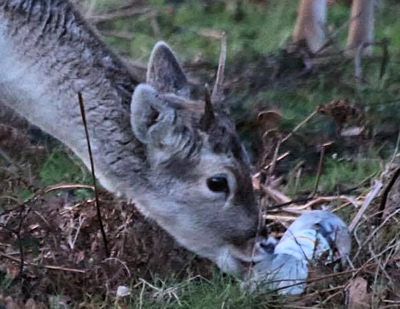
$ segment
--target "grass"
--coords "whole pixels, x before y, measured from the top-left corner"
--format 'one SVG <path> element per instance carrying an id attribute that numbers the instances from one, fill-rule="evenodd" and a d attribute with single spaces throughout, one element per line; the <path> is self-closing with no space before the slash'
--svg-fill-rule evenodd
<path id="1" fill-rule="evenodd" d="M 203 36 L 199 33 L 203 30 L 210 29 L 226 30 L 229 34 L 228 59 L 233 59 L 235 54 L 247 49 L 249 56 L 253 53 L 267 53 L 283 45 L 289 37 L 295 11 L 295 7 L 288 5 L 290 0 L 274 1 L 267 5 L 263 4 L 257 5 L 231 1 L 200 2 L 193 0 L 188 0 L 174 6 L 166 1 L 150 1 L 148 6 L 157 13 L 157 31 L 149 22 L 148 16 L 139 17 L 128 22 L 118 21 L 109 26 L 133 33 L 136 37 L 129 42 L 118 40 L 111 41 L 115 46 L 119 44 L 124 49 L 129 48 L 130 56 L 134 59 L 146 60 L 153 45 L 159 38 L 168 41 L 176 50 L 181 59 L 189 60 L 200 54 L 216 63 L 217 59 L 219 42 Z M 267 26 L 262 26 L 267 20 Z"/>
<path id="2" fill-rule="evenodd" d="M 90 179 L 90 175 L 87 170 L 83 165 L 74 155 L 67 153 L 64 149 L 58 148 L 54 148 L 50 154 L 41 167 L 40 171 L 40 175 L 41 181 L 45 186 L 64 182 L 67 183 L 80 183 L 85 184 L 89 183 Z"/>
<path id="3" fill-rule="evenodd" d="M 317 190 L 317 192 L 339 192 L 344 190 L 344 188 L 348 188 L 348 189 L 362 185 L 366 181 L 377 175 L 382 171 L 383 163 L 382 159 L 378 157 L 357 157 L 350 159 L 343 158 L 339 160 L 334 153 L 333 157 L 324 160 L 323 167 Z M 295 179 L 294 175 L 288 177 L 290 180 L 286 189 L 290 195 L 295 195 L 300 192 L 312 192 L 315 186 L 317 175 L 317 173 L 313 174 L 306 174 L 297 180 Z"/>
<path id="4" fill-rule="evenodd" d="M 280 299 L 273 298 L 272 294 L 250 293 L 240 288 L 240 282 L 235 278 L 218 273 L 215 273 L 213 279 L 209 280 L 199 277 L 190 278 L 183 281 L 175 281 L 171 279 L 167 282 L 155 279 L 154 282 L 141 281 L 132 290 L 132 295 L 126 299 L 122 299 L 116 303 L 128 305 L 128 308 L 141 308 L 168 309 L 179 308 L 183 309 L 224 308 L 236 309 L 247 308 L 258 309 L 265 308 L 278 307 L 282 304 Z"/>

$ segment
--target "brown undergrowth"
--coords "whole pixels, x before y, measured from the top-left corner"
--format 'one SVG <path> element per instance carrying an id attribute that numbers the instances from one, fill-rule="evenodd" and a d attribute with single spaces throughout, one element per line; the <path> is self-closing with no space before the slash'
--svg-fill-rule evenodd
<path id="1" fill-rule="evenodd" d="M 74 303 L 88 299 L 95 295 L 102 295 L 100 298 L 115 297 L 118 286 L 129 286 L 140 278 L 151 281 L 158 277 L 164 279 L 174 277 L 180 279 L 200 274 L 205 277 L 209 277 L 213 269 L 211 263 L 195 256 L 181 247 L 165 232 L 154 223 L 142 216 L 131 203 L 114 198 L 111 194 L 101 191 L 99 197 L 105 230 L 109 244 L 110 256 L 106 256 L 97 218 L 95 203 L 93 198 L 79 198 L 75 193 L 80 190 L 87 190 L 89 196 L 93 186 L 74 184 L 59 184 L 47 187 L 38 186 L 39 180 L 31 174 L 43 160 L 47 150 L 28 144 L 28 148 L 33 150 L 22 155 L 17 153 L 21 145 L 11 142 L 14 136 L 27 138 L 26 132 L 22 131 L 17 135 L 8 135 L 6 153 L 12 153 L 10 162 L 2 158 L 2 165 L 0 193 L 1 214 L 0 233 L 0 269 L 3 294 L 0 298 L 0 303 L 9 308 L 24 308 L 23 304 L 29 300 L 28 309 L 34 303 L 49 303 L 49 298 L 62 295 L 59 302 Z M 28 197 L 15 195 L 17 191 L 30 191 Z M 6 143 L 4 138 L 3 148 Z"/>
<path id="2" fill-rule="evenodd" d="M 60 196 L 38 197 L 2 216 L 3 222 L 0 232 L 0 240 L 4 248 L 0 254 L 3 270 L 14 280 L 23 280 L 23 292 L 26 296 L 39 295 L 51 290 L 62 295 L 67 295 L 72 299 L 79 299 L 82 295 L 82 287 L 88 295 L 93 294 L 114 293 L 119 285 L 129 285 L 133 279 L 144 278 L 150 281 L 153 273 L 161 277 L 172 276 L 182 277 L 191 273 L 207 275 L 210 270 L 209 263 L 195 257 L 180 247 L 164 232 L 154 224 L 147 220 L 135 210 L 133 205 L 113 199 L 109 194 L 103 193 L 100 199 L 107 236 L 110 244 L 111 256 L 106 258 L 96 216 L 96 211 L 93 200 L 73 201 Z M 23 255 L 19 250 L 18 245 L 22 241 Z M 64 186 L 63 190 L 72 188 L 75 186 Z M 60 280 L 64 281 L 62 285 L 56 284 Z M 21 262 L 24 266 L 21 270 Z"/>
<path id="3" fill-rule="evenodd" d="M 334 118 L 340 129 L 356 124 L 355 136 L 362 135 L 367 125 L 363 113 L 344 100 L 334 100 L 328 104 L 320 106 L 289 133 L 283 134 L 279 127 L 279 111 L 262 111 L 259 116 L 263 140 L 264 152 L 258 165 L 258 171 L 253 178 L 253 184 L 261 197 L 261 204 L 267 224 L 272 235 L 279 238 L 294 219 L 303 213 L 316 209 L 325 209 L 336 213 L 347 222 L 353 241 L 353 248 L 345 268 L 325 264 L 322 260 L 311 263 L 307 289 L 303 296 L 292 298 L 290 306 L 308 307 L 317 305 L 322 308 L 336 308 L 339 304 L 351 308 L 398 308 L 400 299 L 399 271 L 400 267 L 400 230 L 399 226 L 400 214 L 399 198 L 400 194 L 400 158 L 397 147 L 394 154 L 384 168 L 382 173 L 368 178 L 359 185 L 343 192 L 338 191 L 329 195 L 323 195 L 318 191 L 320 177 L 324 170 L 325 148 L 338 140 L 328 141 L 320 145 L 320 158 L 316 173 L 314 190 L 305 194 L 298 199 L 292 199 L 280 190 L 284 176 L 277 177 L 276 168 L 280 161 L 291 155 L 290 152 L 282 152 L 282 145 L 318 113 Z"/>
<path id="4" fill-rule="evenodd" d="M 3 288 L 5 292 L 0 300 L 7 308 L 43 308 L 56 296 L 58 303 L 85 304 L 94 295 L 107 303 L 115 298 L 118 287 L 127 286 L 144 279 L 151 281 L 157 278 L 188 278 L 200 275 L 211 279 L 213 267 L 208 261 L 196 257 L 182 248 L 154 223 L 146 219 L 128 202 L 115 199 L 111 194 L 101 191 L 100 202 L 111 255 L 106 257 L 100 232 L 93 198 L 78 198 L 74 192 L 81 189 L 91 190 L 91 185 L 62 184 L 45 187 L 36 187 L 37 180 L 26 172 L 28 164 L 33 170 L 38 159 L 26 162 L 26 156 L 14 155 L 15 163 L 5 164 L 2 172 L 1 199 L 2 207 L 0 231 L 0 257 Z M 264 153 L 253 181 L 255 188 L 261 196 L 261 204 L 265 212 L 264 216 L 272 235 L 279 238 L 291 222 L 301 213 L 314 209 L 329 209 L 339 214 L 349 225 L 353 238 L 353 249 L 346 268 L 339 269 L 317 262 L 310 267 L 309 283 L 306 293 L 298 297 L 287 299 L 291 306 L 318 306 L 325 308 L 347 303 L 350 308 L 362 308 L 397 305 L 399 300 L 400 231 L 399 226 L 400 210 L 398 206 L 400 160 L 398 154 L 389 162 L 381 176 L 369 179 L 353 190 L 329 195 L 318 193 L 319 174 L 324 172 L 322 163 L 317 169 L 315 190 L 295 200 L 281 191 L 282 177 L 274 170 L 281 160 L 291 154 L 279 152 L 283 143 L 308 122 L 302 122 L 291 132 L 282 133 L 279 127 L 279 111 L 263 112 L 259 118 L 262 122 Z M 14 187 L 28 188 L 33 194 L 24 198 L 13 197 L 11 193 Z M 15 172 L 13 165 L 26 171 L 22 173 Z M 34 148 L 40 159 L 40 151 Z"/>

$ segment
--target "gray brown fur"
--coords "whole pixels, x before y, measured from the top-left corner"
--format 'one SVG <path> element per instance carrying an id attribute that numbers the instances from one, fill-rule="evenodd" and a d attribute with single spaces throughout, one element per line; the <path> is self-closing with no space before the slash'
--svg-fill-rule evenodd
<path id="1" fill-rule="evenodd" d="M 190 101 L 186 78 L 173 53 L 165 43 L 157 43 L 150 59 L 146 84 L 139 85 L 122 61 L 108 49 L 72 4 L 64 0 L 2 0 L 0 4 L 0 98 L 7 105 L 29 120 L 67 145 L 88 165 L 86 141 L 77 99 L 77 92 L 82 92 L 86 111 L 89 132 L 94 155 L 96 175 L 106 189 L 134 200 L 141 212 L 153 219 L 187 248 L 214 261 L 224 270 L 236 273 L 243 273 L 242 261 L 253 261 L 262 257 L 263 252 L 258 245 L 253 251 L 258 224 L 258 212 L 253 193 L 247 156 L 237 137 L 234 125 L 224 108 L 214 110 L 214 120 L 205 131 L 201 124 L 205 102 Z M 227 178 L 229 186 L 228 194 L 210 191 L 205 180 L 221 173 Z"/>

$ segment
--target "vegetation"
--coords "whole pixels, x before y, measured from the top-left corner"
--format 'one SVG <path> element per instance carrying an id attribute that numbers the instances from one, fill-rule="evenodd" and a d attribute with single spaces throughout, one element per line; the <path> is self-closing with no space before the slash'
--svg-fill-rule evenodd
<path id="1" fill-rule="evenodd" d="M 388 40 L 388 59 L 380 45 L 375 46 L 373 55 L 362 62 L 362 79 L 356 79 L 353 60 L 344 58 L 340 52 L 345 41 L 349 11 L 344 3 L 337 1 L 330 7 L 327 25 L 333 41 L 328 57 L 318 59 L 309 72 L 304 73 L 304 59 L 298 54 L 287 54 L 286 50 L 297 14 L 293 0 L 247 1 L 145 0 L 146 13 L 130 18 L 113 18 L 96 24 L 109 44 L 125 57 L 145 63 L 155 42 L 161 39 L 167 41 L 174 49 L 189 71 L 195 94 L 206 83 L 213 83 L 218 58 L 220 41 L 214 37 L 222 30 L 228 34 L 226 98 L 230 103 L 241 136 L 256 162 L 263 152 L 259 127 L 256 121 L 258 112 L 265 110 L 280 110 L 279 134 L 284 137 L 321 105 L 326 105 L 333 100 L 346 100 L 349 105 L 357 107 L 360 116 L 342 123 L 330 114 L 317 113 L 281 146 L 281 153 L 288 151 L 289 155 L 278 163 L 274 172 L 277 177 L 283 177 L 278 189 L 292 198 L 304 197 L 315 189 L 317 175 L 321 174 L 316 191 L 322 195 L 341 194 L 349 191 L 359 197 L 368 191 L 371 180 L 378 177 L 395 151 L 399 132 L 400 108 L 400 18 L 400 2 L 392 0 L 382 1 L 376 16 L 376 41 Z M 10 156 L 25 172 L 15 171 L 4 158 L 0 156 L 0 203 L 2 211 L 7 211 L 14 200 L 32 203 L 29 207 L 40 213 L 42 209 L 57 225 L 53 230 L 46 227 L 37 228 L 27 212 L 24 220 L 30 224 L 26 233 L 39 230 L 30 241 L 25 258 L 32 258 L 36 264 L 42 263 L 37 254 L 41 247 L 43 261 L 49 261 L 48 256 L 54 253 L 53 261 L 59 259 L 60 263 L 93 270 L 94 275 L 55 274 L 49 269 L 31 270 L 18 286 L 15 253 L 0 269 L 0 305 L 12 302 L 18 303 L 22 284 L 48 293 L 34 299 L 38 303 L 51 303 L 53 308 L 62 308 L 64 302 L 80 308 L 139 308 L 268 308 L 279 307 L 287 300 L 272 293 L 249 293 L 240 289 L 240 284 L 236 279 L 219 273 L 208 264 L 200 277 L 192 264 L 200 263 L 192 256 L 181 262 L 190 264 L 189 270 L 180 266 L 161 279 L 146 269 L 142 274 L 139 269 L 144 267 L 138 256 L 152 250 L 158 251 L 157 242 L 152 240 L 150 249 L 147 240 L 126 243 L 126 239 L 134 239 L 133 232 L 127 232 L 126 226 L 133 225 L 129 205 L 112 199 L 105 193 L 101 196 L 109 223 L 106 228 L 115 244 L 118 259 L 125 257 L 127 248 L 138 246 L 135 262 L 103 267 L 101 241 L 97 234 L 95 215 L 81 207 L 93 205 L 92 196 L 86 191 L 71 189 L 68 197 L 62 197 L 77 203 L 68 207 L 68 215 L 59 213 L 56 203 L 61 203 L 59 196 L 51 198 L 40 190 L 53 184 L 66 183 L 90 184 L 89 172 L 65 149 L 52 148 L 38 161 L 32 153 L 26 157 L 10 152 Z M 343 305 L 344 291 L 336 295 L 327 287 L 320 283 L 310 286 L 311 297 L 293 300 L 303 307 L 310 304 L 327 308 L 335 308 Z M 95 3 L 94 15 L 104 15 L 126 3 L 121 0 L 85 1 L 85 8 Z M 16 249 L 21 242 L 20 234 L 3 230 L 0 234 L 1 244 Z M 92 236 L 87 240 L 77 240 L 74 253 L 61 252 L 81 229 Z M 372 289 L 379 295 L 390 295 L 383 286 L 390 280 L 383 276 L 375 280 Z M 137 267 L 139 275 L 127 276 L 116 279 L 109 274 L 113 272 L 120 274 L 126 265 Z M 391 230 L 389 234 L 378 233 L 372 244 L 378 246 L 380 239 L 399 239 L 399 230 Z M 349 137 L 340 136 L 340 130 L 355 127 L 365 127 L 364 133 Z M 131 293 L 126 297 L 115 297 L 117 285 L 130 285 Z M 135 231 L 142 231 L 143 220 L 135 212 Z M 321 152 L 321 144 L 332 142 L 324 151 L 322 169 L 318 168 Z M 59 238 L 52 239 L 59 244 L 46 244 L 47 236 L 59 232 Z M 348 222 L 356 210 L 341 209 Z M 334 286 L 345 285 L 350 276 L 343 276 Z M 161 231 L 151 227 L 149 235 L 163 235 Z M 372 232 L 366 227 L 360 230 L 360 237 Z M 84 222 L 79 227 L 73 222 L 82 216 Z M 174 247 L 171 257 L 184 254 Z M 17 226 L 19 216 L 8 219 Z M 356 260 L 356 268 L 367 260 Z M 169 238 L 165 242 L 173 248 L 173 242 Z M 43 210 L 48 205 L 58 210 Z M 360 247 L 359 251 L 369 256 L 368 252 Z M 31 179 L 27 185 L 20 178 Z M 40 275 L 48 278 L 38 282 Z M 14 298 L 6 300 L 8 294 Z"/>

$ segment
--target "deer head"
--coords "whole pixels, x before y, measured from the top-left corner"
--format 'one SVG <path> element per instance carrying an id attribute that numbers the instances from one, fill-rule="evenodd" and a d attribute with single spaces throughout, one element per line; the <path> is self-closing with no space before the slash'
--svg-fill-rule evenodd
<path id="1" fill-rule="evenodd" d="M 81 92 L 84 100 L 96 174 L 102 185 L 111 191 L 123 194 L 134 201 L 142 213 L 153 219 L 185 247 L 217 263 L 223 270 L 239 274 L 244 270 L 240 262 L 254 261 L 262 255 L 260 243 L 256 239 L 258 224 L 258 212 L 251 184 L 248 158 L 237 136 L 227 108 L 220 100 L 220 87 L 222 83 L 225 52 L 221 53 L 221 57 L 216 86 L 210 95 L 206 92 L 205 99 L 199 101 L 191 100 L 187 80 L 173 53 L 165 43 L 159 42 L 153 50 L 148 67 L 146 83 L 136 85 L 136 81 L 124 63 L 101 42 L 80 15 L 68 1 L 51 1 L 39 0 L 28 6 L 23 0 L 0 2 L 0 50 L 0 97 L 9 106 L 34 123 L 66 144 L 89 166 L 87 146 L 78 106 L 76 93 Z"/>
<path id="2" fill-rule="evenodd" d="M 146 83 L 137 86 L 132 97 L 131 108 L 131 124 L 134 134 L 145 146 L 147 170 L 146 175 L 151 188 L 147 188 L 146 193 L 138 199 L 139 207 L 143 212 L 147 213 L 182 244 L 195 252 L 212 260 L 223 270 L 238 274 L 243 270 L 241 262 L 249 262 L 259 259 L 264 253 L 260 245 L 264 241 L 256 238 L 259 224 L 259 212 L 255 199 L 251 183 L 248 157 L 237 136 L 234 125 L 225 106 L 218 99 L 220 92 L 218 88 L 223 77 L 224 50 L 222 54 L 216 84 L 211 99 L 207 89 L 204 100 L 198 101 L 190 100 L 187 80 L 171 49 L 164 42 L 158 42 L 154 48 L 149 62 Z"/>

